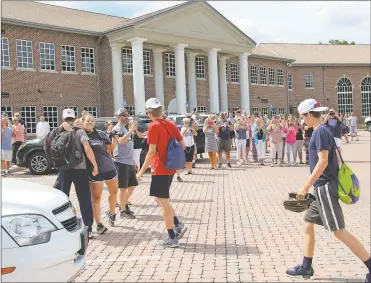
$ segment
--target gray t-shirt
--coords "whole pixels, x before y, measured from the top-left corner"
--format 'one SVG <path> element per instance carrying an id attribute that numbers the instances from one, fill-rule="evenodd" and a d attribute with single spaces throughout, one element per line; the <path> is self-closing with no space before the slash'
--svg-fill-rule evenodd
<path id="1" fill-rule="evenodd" d="M 83 145 L 82 145 L 84 141 L 88 141 L 89 139 L 86 133 L 83 129 L 78 129 L 75 134 L 76 144 L 78 148 L 79 151 L 83 152 Z M 72 169 L 87 169 L 86 165 L 85 156 L 83 153 L 83 161 L 79 164 Z"/>
<path id="2" fill-rule="evenodd" d="M 114 162 L 117 162 L 123 164 L 133 165 L 134 151 L 134 144 L 131 137 L 130 136 L 127 142 L 122 144 L 118 143 L 117 144 L 116 148 L 114 148 L 113 153 L 113 158 Z M 116 125 L 112 130 L 112 132 L 117 132 L 117 134 L 121 135 L 125 135 L 129 132 L 128 131 L 125 126 L 125 125 L 116 124 Z"/>
<path id="3" fill-rule="evenodd" d="M 235 124 L 235 129 L 236 139 L 239 140 L 246 140 L 247 138 L 247 126 L 245 125 L 241 125 Z M 238 130 L 236 129 L 237 127 L 238 129 Z"/>

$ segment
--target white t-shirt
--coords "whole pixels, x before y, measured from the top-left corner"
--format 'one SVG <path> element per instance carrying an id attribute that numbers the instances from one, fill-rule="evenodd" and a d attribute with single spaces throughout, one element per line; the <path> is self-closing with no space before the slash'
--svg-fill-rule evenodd
<path id="1" fill-rule="evenodd" d="M 37 138 L 44 138 L 50 131 L 50 127 L 49 123 L 45 121 L 43 122 L 39 121 L 41 122 L 38 122 L 36 130 L 36 134 Z"/>
<path id="2" fill-rule="evenodd" d="M 356 127 L 357 125 L 357 117 L 356 116 L 352 116 L 348 118 L 349 120 L 350 126 L 352 127 Z"/>
<path id="3" fill-rule="evenodd" d="M 183 137 L 184 142 L 186 146 L 186 147 L 190 147 L 194 145 L 194 138 L 192 130 L 189 128 L 188 128 L 185 133 Z"/>

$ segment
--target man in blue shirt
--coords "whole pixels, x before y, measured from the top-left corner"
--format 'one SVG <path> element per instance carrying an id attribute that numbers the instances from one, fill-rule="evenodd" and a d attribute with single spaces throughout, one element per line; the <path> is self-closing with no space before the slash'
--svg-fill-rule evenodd
<path id="1" fill-rule="evenodd" d="M 314 271 L 312 267 L 312 262 L 314 251 L 315 241 L 314 224 L 323 226 L 328 230 L 334 233 L 334 236 L 350 248 L 354 254 L 364 262 L 369 271 L 366 277 L 366 282 L 371 282 L 371 260 L 370 255 L 358 239 L 350 232 L 345 227 L 343 212 L 339 203 L 337 187 L 338 186 L 337 175 L 339 168 L 333 136 L 326 126 L 322 124 L 321 117 L 321 112 L 327 111 L 327 107 L 322 107 L 315 99 L 307 99 L 302 102 L 297 109 L 299 113 L 308 127 L 313 127 L 314 130 L 309 143 L 309 154 L 310 176 L 296 196 L 301 201 L 307 195 L 311 186 L 314 186 L 314 195 L 316 200 L 312 202 L 304 218 L 304 254 L 303 263 L 292 268 L 286 271 L 287 275 L 308 278 L 314 275 Z"/>

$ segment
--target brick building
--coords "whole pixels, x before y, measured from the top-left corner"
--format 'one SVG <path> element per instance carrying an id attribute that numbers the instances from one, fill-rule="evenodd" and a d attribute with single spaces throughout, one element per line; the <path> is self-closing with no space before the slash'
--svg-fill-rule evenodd
<path id="1" fill-rule="evenodd" d="M 371 115 L 370 45 L 343 46 L 298 44 L 257 44 L 206 2 L 188 2 L 132 19 L 111 16 L 27 1 L 2 1 L 1 75 L 2 99 L 1 110 L 10 116 L 19 111 L 27 123 L 30 134 L 35 132 L 37 117 L 44 115 L 53 128 L 59 123 L 62 110 L 66 107 L 72 107 L 79 113 L 85 109 L 97 116 L 111 116 L 116 108 L 124 106 L 138 113 L 144 113 L 144 102 L 147 98 L 155 96 L 162 100 L 168 113 L 183 113 L 197 107 L 200 112 L 211 112 L 226 111 L 241 108 L 249 112 L 254 111 L 282 113 L 293 112 L 302 98 L 313 97 L 328 105 L 346 112 L 355 111 L 358 116 Z"/>

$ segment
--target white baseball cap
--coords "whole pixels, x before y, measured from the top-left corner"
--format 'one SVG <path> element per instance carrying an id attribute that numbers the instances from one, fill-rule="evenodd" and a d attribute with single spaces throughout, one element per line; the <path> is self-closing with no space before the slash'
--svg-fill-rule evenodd
<path id="1" fill-rule="evenodd" d="M 151 98 L 147 100 L 145 104 L 145 108 L 147 109 L 149 108 L 154 109 L 158 108 L 162 106 L 160 101 L 156 98 Z"/>
<path id="2" fill-rule="evenodd" d="M 328 107 L 322 106 L 321 105 L 321 104 L 314 99 L 307 99 L 303 101 L 302 101 L 298 107 L 298 110 L 299 114 L 305 114 L 311 112 L 323 112 L 328 110 Z"/>
<path id="3" fill-rule="evenodd" d="M 68 109 L 64 109 L 62 115 L 63 119 L 70 118 L 75 118 L 75 113 L 73 109 L 67 108 Z"/>

